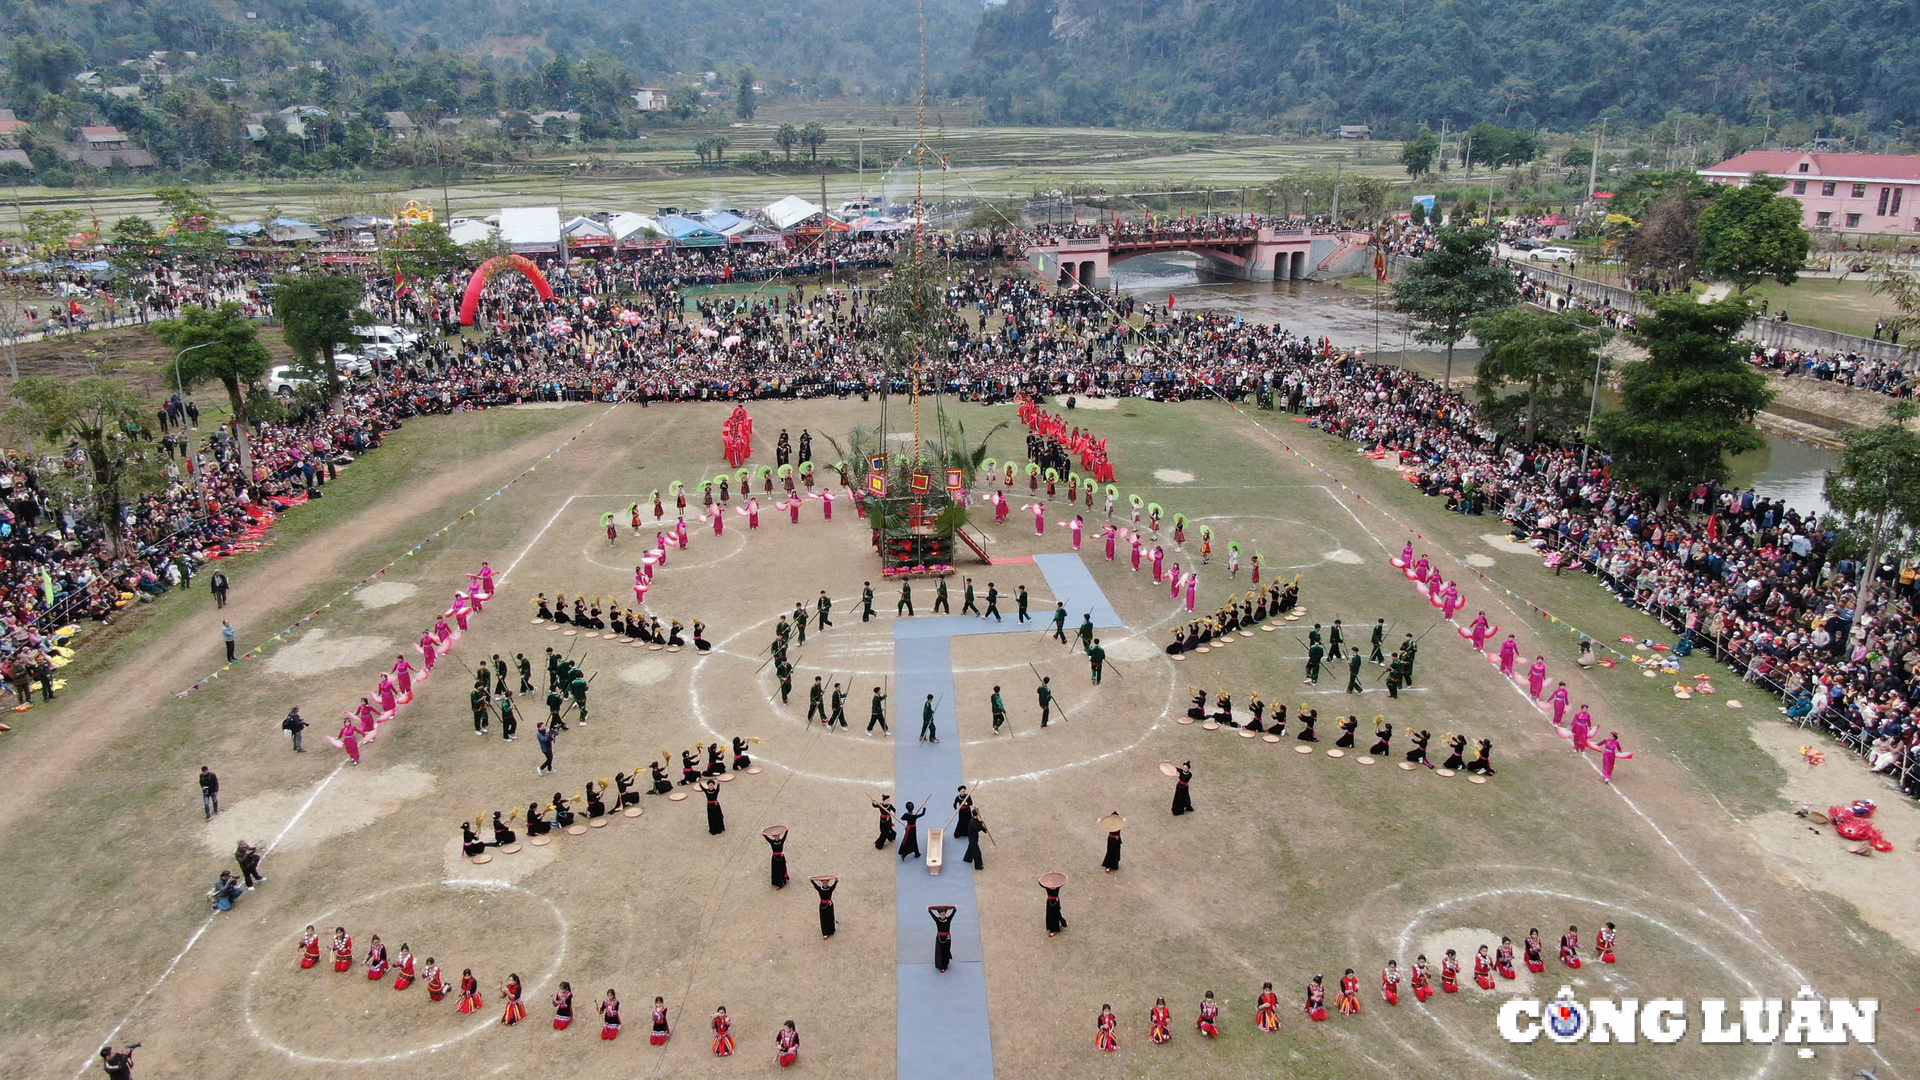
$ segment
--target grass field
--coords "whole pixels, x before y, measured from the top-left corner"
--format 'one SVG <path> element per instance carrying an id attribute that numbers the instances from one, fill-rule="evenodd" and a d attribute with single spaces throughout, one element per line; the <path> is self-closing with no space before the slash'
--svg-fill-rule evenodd
<path id="1" fill-rule="evenodd" d="M 1894 313 L 1891 302 L 1873 293 L 1871 282 L 1860 276 L 1851 279 L 1803 278 L 1790 287 L 1767 280 L 1748 291 L 1756 305 L 1762 300 L 1768 301 L 1772 315 L 1786 310 L 1793 321 L 1862 337 L 1872 337 L 1877 321 Z"/>
<path id="2" fill-rule="evenodd" d="M 721 406 L 577 406 L 414 420 L 278 532 L 271 550 L 236 562 L 232 621 L 263 653 L 186 698 L 173 696 L 218 665 L 218 618 L 204 592 L 162 603 L 105 655 L 82 654 L 63 699 L 18 716 L 0 765 L 0 901 L 11 914 L 1 1048 L 20 1075 L 73 1076 L 104 1037 L 145 1041 L 140 1064 L 154 1075 L 348 1076 L 398 1068 L 430 1076 L 773 1075 L 772 1031 L 795 1018 L 809 1071 L 887 1076 L 896 1058 L 895 971 L 931 942 L 896 943 L 893 856 L 873 850 L 872 794 L 891 789 L 895 746 L 860 734 L 866 695 L 854 693 L 846 735 L 804 726 L 804 689 L 783 708 L 757 655 L 779 613 L 823 590 L 836 597 L 835 626 L 795 652 L 800 688 L 818 674 L 870 686 L 890 673 L 892 588 L 878 588 L 882 619 L 862 627 L 853 598 L 877 568 L 849 506 L 795 528 L 769 505 L 763 529 L 696 530 L 647 598 L 662 619 L 704 620 L 718 649 L 705 659 L 562 635 L 529 623 L 535 592 L 625 595 L 647 529 L 609 548 L 597 518 L 675 480 L 713 474 Z M 1088 543 L 1082 557 L 1127 626 L 1107 636 L 1116 669 L 1092 688 L 1084 659 L 1041 635 L 954 639 L 961 755 L 996 839 L 976 880 L 996 1072 L 1017 1077 L 1503 1074 L 1516 1077 L 1841 1077 L 1867 1066 L 1890 1078 L 1915 1058 L 1914 813 L 1840 753 L 1819 771 L 1801 765 L 1770 701 L 1722 674 L 1720 695 L 1683 702 L 1630 666 L 1578 674 L 1571 623 L 1601 639 L 1666 635 L 1595 588 L 1487 540 L 1495 521 L 1446 515 L 1393 473 L 1280 416 L 1128 401 L 1075 417 L 1110 438 L 1122 485 L 1266 554 L 1270 572 L 1300 576 L 1305 620 L 1175 664 L 1160 651 L 1178 614 L 1165 593 Z M 1550 972 L 1523 990 L 1642 997 L 1790 997 L 1799 986 L 1882 1001 L 1879 1047 L 1822 1047 L 1810 1062 L 1759 1047 L 1508 1047 L 1493 1031 L 1499 992 L 1384 1007 L 1374 987 L 1383 961 L 1485 942 L 1619 923 L 1622 963 Z M 1302 686 L 1301 628 L 1341 616 L 1355 638 L 1377 617 L 1418 635 L 1438 616 L 1384 560 L 1411 535 L 1459 578 L 1469 601 L 1539 654 L 1637 755 L 1607 787 L 1528 702 L 1444 625 L 1424 638 L 1412 693 L 1343 695 L 1344 673 Z M 645 816 L 475 866 L 458 857 L 456 825 L 719 736 L 750 735 L 763 772 L 725 785 L 726 835 L 708 836 L 699 801 L 644 800 Z M 1178 725 L 1191 686 L 1318 708 L 1328 746 L 1338 715 L 1387 716 L 1399 751 L 1414 727 L 1494 739 L 1499 776 L 1485 786 Z M 555 776 L 536 776 L 531 707 L 515 744 L 471 734 L 463 663 L 554 645 L 595 673 L 591 722 L 562 737 Z M 348 925 L 362 954 L 370 933 L 477 974 L 491 1009 L 508 970 L 524 977 L 534 1022 L 514 1031 L 360 978 L 296 969 L 293 948 L 305 924 Z M 322 739 L 485 558 L 507 577 L 458 648 L 352 770 Z M 1875 796 L 1899 853 L 1860 860 L 1789 813 L 1793 804 Z M 839 933 L 822 943 L 809 889 L 770 890 L 760 827 L 787 823 L 792 875 L 838 874 Z M 209 923 L 202 894 L 242 837 L 271 846 L 266 885 Z M 834 434 L 875 418 L 876 406 L 829 401 L 755 405 L 762 445 L 782 427 Z M 1312 1025 L 1296 1009 L 1305 981 L 1360 972 L 1364 1014 Z M 1056 507 L 1041 538 L 1019 499 L 1007 525 L 981 527 L 996 559 L 1067 550 Z M 1045 937 L 1035 877 L 1065 870 L 1068 933 Z M 961 573 L 1034 592 L 1036 613 L 1052 607 L 1034 565 L 960 566 Z M 1198 815 L 1173 819 L 1158 761 L 1190 759 Z M 609 986 L 621 991 L 628 1030 L 614 1045 L 596 1039 L 589 1008 Z M 1099 816 L 1116 808 L 1129 819 L 1122 872 L 1102 876 Z M 728 1004 L 742 1053 L 724 1064 L 707 1054 L 704 1017 Z M 1039 731 L 1028 662 L 1053 679 L 1068 720 Z M 645 1046 L 646 1004 L 658 993 L 674 1008 L 679 1036 L 663 1051 Z M 1202 1046 L 1190 1018 L 1206 989 L 1224 999 L 1228 1037 Z M 223 776 L 223 814 L 203 825 L 192 775 L 205 762 Z M 556 1034 L 544 1004 L 560 978 L 572 981 L 582 1022 Z M 1252 996 L 1270 978 L 1283 1000 L 1280 1033 L 1252 1030 Z M 1203 611 L 1246 584 L 1226 578 L 1224 541 L 1202 573 Z M 1144 1013 L 1157 994 L 1175 1009 L 1175 1042 L 1148 1046 Z M 1093 1050 L 1093 1019 L 1104 1001 L 1122 1015 L 1120 1053 Z M 305 756 L 291 754 L 277 722 L 296 703 L 314 724 Z M 1012 735 L 991 735 L 985 700 L 1004 686 Z M 962 406 L 968 429 L 982 432 L 1013 409 Z M 1474 576 L 1480 572 L 1554 614 L 1554 624 Z M 893 701 L 896 739 L 912 736 L 913 703 Z M 1019 431 L 996 435 L 994 457 L 1018 453 Z M 340 593 L 399 557 L 368 590 Z"/>
<path id="3" fill-rule="evenodd" d="M 209 188 L 220 213 L 244 221 L 270 207 L 307 221 L 321 217 L 314 200 L 336 206 L 343 193 L 388 213 L 410 198 L 452 209 L 454 216 L 488 217 L 507 205 L 559 204 L 569 213 L 625 209 L 651 213 L 656 206 L 757 208 L 792 193 L 818 200 L 822 183 L 818 174 L 756 174 L 724 163 L 701 169 L 692 144 L 716 132 L 730 138 L 730 159 L 762 150 L 783 157 L 771 139 L 780 124 L 814 118 L 805 110 L 791 114 L 773 110 L 739 126 L 666 131 L 620 149 L 582 145 L 562 154 L 501 166 L 475 165 L 446 192 L 431 182 L 418 187 L 379 182 L 348 186 L 320 181 L 234 181 Z M 1289 170 L 1344 169 L 1392 179 L 1405 173 L 1395 161 L 1397 143 L 1288 143 L 1265 137 L 1095 129 L 949 127 L 939 132 L 930 116 L 929 149 L 950 159 L 950 172 L 929 157 L 925 181 L 928 199 L 1019 198 L 1053 188 L 1123 192 L 1182 191 L 1169 205 L 1199 208 L 1212 187 L 1215 206 L 1237 205 L 1238 189 L 1260 185 Z M 904 127 L 866 121 L 866 114 L 824 118 L 831 135 L 824 156 L 851 163 L 865 131 L 866 176 L 850 168 L 826 176 L 826 197 L 834 206 L 863 192 L 908 202 L 915 192 L 913 148 L 917 138 L 912 111 L 899 110 Z M 155 215 L 158 203 L 143 188 L 55 189 L 22 186 L 18 203 L 26 210 L 75 208 L 108 224 L 127 214 Z"/>

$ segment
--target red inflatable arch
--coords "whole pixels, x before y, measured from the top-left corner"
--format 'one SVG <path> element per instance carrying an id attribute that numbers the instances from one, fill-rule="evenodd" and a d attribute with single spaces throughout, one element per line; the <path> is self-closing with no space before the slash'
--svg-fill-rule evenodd
<path id="1" fill-rule="evenodd" d="M 517 271 L 532 282 L 542 300 L 551 300 L 554 296 L 553 290 L 536 264 L 520 255 L 507 255 L 488 260 L 476 269 L 466 289 L 460 311 L 461 324 L 467 326 L 473 325 L 481 293 L 493 277 L 505 270 Z"/>

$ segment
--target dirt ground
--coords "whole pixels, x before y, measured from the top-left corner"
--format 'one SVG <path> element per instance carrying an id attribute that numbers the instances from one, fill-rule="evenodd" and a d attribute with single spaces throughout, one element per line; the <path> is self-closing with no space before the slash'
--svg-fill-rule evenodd
<path id="1" fill-rule="evenodd" d="M 15 737 L 0 770 L 0 900 L 13 914 L 3 1048 L 27 1075 L 71 1075 L 104 1038 L 143 1040 L 142 1073 L 350 1076 L 397 1068 L 426 1075 L 773 1075 L 772 1034 L 789 1017 L 803 1032 L 803 1068 L 887 1076 L 896 1060 L 894 856 L 874 850 L 873 796 L 892 788 L 894 741 L 863 733 L 869 687 L 891 679 L 893 600 L 847 501 L 794 527 L 766 500 L 757 533 L 736 516 L 671 554 L 647 602 L 661 619 L 704 620 L 715 651 L 656 651 L 533 623 L 536 593 L 626 596 L 648 528 L 609 545 L 597 519 L 677 480 L 715 474 L 720 406 L 578 406 L 485 459 L 433 462 L 395 498 L 298 544 L 272 548 L 229 612 L 262 634 L 412 545 L 584 427 L 565 451 L 385 577 L 371 599 L 336 606 L 258 663 L 183 700 L 171 695 L 213 664 L 218 638 L 201 632 L 154 644 Z M 1466 554 L 1493 553 L 1484 573 L 1602 635 L 1659 633 L 1579 579 L 1554 580 L 1534 559 L 1481 539 L 1496 523 L 1447 516 L 1394 477 L 1314 434 L 1281 432 L 1321 473 L 1247 418 L 1211 406 L 1126 403 L 1088 418 L 1113 444 L 1122 485 L 1264 553 L 1269 575 L 1301 576 L 1304 618 L 1174 663 L 1161 650 L 1179 613 L 1166 593 L 1089 541 L 1082 557 L 1127 626 L 1103 635 L 1115 664 L 1095 688 L 1083 658 L 1042 633 L 953 639 L 959 742 L 992 837 L 977 885 L 996 1069 L 1008 1077 L 1362 1075 L 1454 1071 L 1533 1077 L 1898 1075 L 1915 1056 L 1911 807 L 1884 810 L 1900 852 L 1864 860 L 1804 831 L 1795 802 L 1886 793 L 1839 753 L 1810 774 L 1785 744 L 1805 741 L 1760 698 L 1740 714 L 1698 699 L 1685 709 L 1630 669 L 1577 673 L 1573 637 L 1468 573 Z M 1879 1046 L 1822 1048 L 1811 1061 L 1763 1047 L 1507 1046 L 1492 1023 L 1503 991 L 1386 1008 L 1375 989 L 1384 960 L 1496 941 L 1610 921 L 1621 926 L 1621 964 L 1549 971 L 1531 990 L 1647 997 L 1790 997 L 1799 986 L 1882 1001 Z M 1637 753 L 1611 785 L 1447 626 L 1424 638 L 1413 689 L 1345 695 L 1345 669 L 1303 686 L 1304 628 L 1339 616 L 1354 639 L 1383 616 L 1395 640 L 1438 616 L 1386 562 L 1417 520 L 1421 546 L 1452 553 L 1470 604 L 1521 635 Z M 458 825 L 739 734 L 763 771 L 724 784 L 725 835 L 709 836 L 702 800 L 643 799 L 643 815 L 475 865 L 458 856 Z M 561 737 L 554 776 L 538 775 L 531 700 L 515 743 L 471 732 L 466 663 L 524 653 L 541 672 L 546 648 L 569 651 L 595 679 L 589 721 Z M 484 558 L 505 575 L 498 597 L 353 769 L 321 738 Z M 347 925 L 361 954 L 371 933 L 479 976 L 489 1008 L 471 1019 L 412 990 L 292 964 L 301 927 Z M 1179 723 L 1192 687 L 1320 710 L 1317 752 Z M 1396 765 L 1417 727 L 1495 739 L 1497 776 L 1485 786 Z M 824 591 L 834 598 L 834 626 L 797 647 L 794 703 L 782 707 L 762 653 L 778 615 Z M 271 845 L 265 885 L 210 922 L 200 897 L 239 838 Z M 773 402 L 753 407 L 762 446 L 783 427 L 838 434 L 878 412 L 859 402 Z M 1359 973 L 1363 1014 L 1313 1025 L 1296 1007 L 1307 979 Z M 1395 724 L 1395 754 L 1369 765 L 1325 753 L 1343 714 Z M 1020 496 L 1006 526 L 981 525 L 996 560 L 1066 549 L 1058 529 L 1037 538 Z M 846 732 L 805 724 L 805 686 L 817 675 L 852 685 Z M 961 565 L 980 588 L 1028 586 L 1041 619 L 1052 603 L 1034 564 Z M 1065 871 L 1068 932 L 1046 938 L 1037 876 Z M 1160 761 L 1193 761 L 1195 816 L 1173 818 Z M 792 886 L 770 889 L 761 827 L 787 824 Z M 808 874 L 837 874 L 838 934 L 820 940 Z M 722 1063 L 708 1053 L 705 1018 L 721 1003 L 734 1015 L 740 1055 Z M 533 1021 L 500 1029 L 496 991 L 510 971 L 522 976 Z M 203 825 L 191 775 L 205 761 L 222 774 L 224 814 Z M 626 1033 L 608 1046 L 587 1017 L 609 986 L 625 1003 Z M 1224 1001 L 1227 1037 L 1204 1044 L 1190 1019 L 1206 989 Z M 645 1044 L 647 1004 L 658 994 L 672 1007 L 677 1035 L 664 1050 Z M 1202 572 L 1203 608 L 1247 586 L 1226 576 L 1224 543 Z M 1127 817 L 1122 870 L 1101 874 L 1104 813 Z M 1256 1033 L 1251 1002 L 1266 979 L 1282 997 L 1282 1031 Z M 562 978 L 572 983 L 581 1021 L 555 1033 L 546 1001 Z M 1175 1011 L 1175 1042 L 1149 1046 L 1145 1010 L 1162 994 Z M 1122 1016 L 1120 1053 L 1097 1054 L 1092 1023 L 1103 1002 Z M 304 755 L 292 755 L 277 722 L 294 703 L 314 722 Z M 1039 729 L 1033 671 L 1051 677 L 1065 718 Z M 381 454 L 431 446 L 447 429 L 422 421 Z M 1008 731 L 991 733 L 986 700 L 999 684 L 1010 708 Z M 862 625 L 856 600 L 873 579 L 881 618 Z M 1012 414 L 961 406 L 970 431 Z M 1018 452 L 1019 431 L 996 436 L 995 457 Z M 488 426 L 505 413 L 446 419 Z M 1163 466 L 1195 480 L 1149 480 Z"/>

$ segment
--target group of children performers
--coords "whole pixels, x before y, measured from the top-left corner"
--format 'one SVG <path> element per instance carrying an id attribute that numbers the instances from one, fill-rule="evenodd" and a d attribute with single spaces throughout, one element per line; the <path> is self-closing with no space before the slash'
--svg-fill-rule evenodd
<path id="1" fill-rule="evenodd" d="M 1193 620 L 1182 626 L 1175 626 L 1173 641 L 1164 649 L 1168 655 L 1178 655 L 1208 643 L 1216 638 L 1283 616 L 1297 605 L 1299 596 L 1298 578 L 1292 583 L 1274 582 L 1260 589 L 1229 597 L 1225 604 L 1212 615 Z"/>
<path id="2" fill-rule="evenodd" d="M 395 972 L 393 989 L 403 991 L 422 978 L 430 1002 L 440 1002 L 451 993 L 457 993 L 457 1009 L 469 1016 L 485 1008 L 484 996 L 471 968 L 463 969 L 456 988 L 445 980 L 441 965 L 431 955 L 420 965 L 405 942 L 392 957 L 378 935 L 373 936 L 364 959 L 367 980 L 381 982 L 390 968 Z M 296 951 L 299 968 L 312 969 L 320 963 L 324 947 L 331 956 L 335 973 L 348 973 L 354 968 L 354 944 L 344 927 L 336 927 L 331 942 L 324 945 L 314 926 L 307 925 Z M 512 972 L 497 991 L 504 1005 L 500 1023 L 511 1028 L 528 1019 L 521 978 Z M 731 1056 L 736 1048 L 731 1018 L 724 1005 L 718 1006 L 709 1023 L 713 1036 L 712 1051 L 715 1056 Z M 569 982 L 562 980 L 552 998 L 552 1029 L 567 1030 L 575 1018 L 574 993 Z M 610 988 L 598 1005 L 604 1042 L 616 1039 L 621 1028 L 621 1007 L 617 991 Z M 774 1038 L 776 1055 L 782 1067 L 796 1063 L 800 1041 L 794 1021 L 787 1020 Z M 652 1011 L 651 1045 L 664 1046 L 672 1036 L 668 1009 L 662 996 L 655 996 Z"/>
<path id="3" fill-rule="evenodd" d="M 484 561 L 479 571 L 469 574 L 469 587 L 454 594 L 452 605 L 418 641 L 423 660 L 418 669 L 403 655 L 399 655 L 389 670 L 381 674 L 374 695 L 362 697 L 358 706 L 346 715 L 336 736 L 328 737 L 331 743 L 346 752 L 352 765 L 359 765 L 361 744 L 378 738 L 379 725 L 393 719 L 399 707 L 412 702 L 415 680 L 424 681 L 430 676 L 439 656 L 451 650 L 452 644 L 469 628 L 469 619 L 483 610 L 483 604 L 495 594 L 494 570 Z"/>
<path id="4" fill-rule="evenodd" d="M 1190 704 L 1185 714 L 1194 721 L 1215 723 L 1254 732 L 1284 736 L 1290 720 L 1284 703 L 1274 702 L 1270 708 L 1255 692 L 1245 706 L 1250 717 L 1243 722 L 1236 716 L 1230 691 L 1210 697 L 1207 690 L 1189 685 Z M 1471 759 L 1466 758 L 1467 736 L 1449 732 L 1443 741 L 1449 753 L 1437 767 L 1427 756 L 1432 734 L 1426 729 L 1411 732 L 1412 746 L 1403 755 L 1409 763 L 1488 776 L 1496 775 L 1491 765 L 1492 740 L 1484 738 L 1474 741 L 1475 753 Z M 1299 724 L 1296 739 L 1302 742 L 1320 742 L 1317 710 L 1302 702 L 1294 718 Z M 1392 754 L 1393 726 L 1381 715 L 1375 716 L 1373 741 L 1366 753 L 1377 757 Z M 1360 720 L 1352 714 L 1338 721 L 1339 734 L 1334 741 L 1335 748 L 1356 749 Z"/>
<path id="5" fill-rule="evenodd" d="M 1514 944 L 1505 936 L 1496 950 L 1481 944 L 1474 958 L 1474 983 L 1488 992 L 1496 988 L 1495 975 L 1507 980 L 1517 979 Z M 1256 1029 L 1270 1033 L 1280 1029 L 1279 1000 L 1270 981 L 1265 983 L 1256 999 L 1254 1018 Z M 1360 979 L 1350 967 L 1341 974 L 1333 1006 L 1345 1017 L 1361 1013 Z M 1306 985 L 1300 1008 L 1309 1021 L 1324 1022 L 1329 1015 L 1323 974 L 1316 974 Z M 1156 1046 L 1173 1041 L 1172 1013 L 1161 996 L 1150 1010 L 1148 1039 Z M 1200 1003 L 1194 1027 L 1206 1038 L 1221 1036 L 1221 1007 L 1210 989 Z M 1118 1021 L 1110 1005 L 1103 1004 L 1096 1022 L 1096 1048 L 1108 1053 L 1119 1049 Z M 1413 962 L 1409 982 L 1418 1001 L 1425 1003 L 1436 993 L 1428 959 L 1422 954 Z M 1379 976 L 1382 1000 L 1389 1006 L 1399 1005 L 1402 974 L 1395 960 L 1389 960 Z M 1439 993 L 1459 993 L 1462 967 L 1455 950 L 1448 948 L 1441 964 Z M 1576 969 L 1584 965 L 1577 926 L 1570 926 L 1559 942 L 1560 960 L 1567 967 Z M 1531 973 L 1540 974 L 1546 969 L 1538 928 L 1530 931 L 1523 945 L 1524 962 Z M 1602 963 L 1616 963 L 1617 928 L 1610 921 L 1595 935 L 1595 948 Z"/>

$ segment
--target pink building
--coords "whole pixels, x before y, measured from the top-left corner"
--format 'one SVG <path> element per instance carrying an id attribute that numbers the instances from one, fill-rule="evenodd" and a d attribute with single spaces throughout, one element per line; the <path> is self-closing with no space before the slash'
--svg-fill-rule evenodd
<path id="1" fill-rule="evenodd" d="M 1700 170 L 1700 175 L 1715 183 L 1744 184 L 1754 173 L 1765 172 L 1788 183 L 1783 192 L 1800 200 L 1804 208 L 1803 226 L 1813 230 L 1920 236 L 1920 156 L 1877 155 L 1780 151 L 1749 151 L 1713 167 Z"/>

